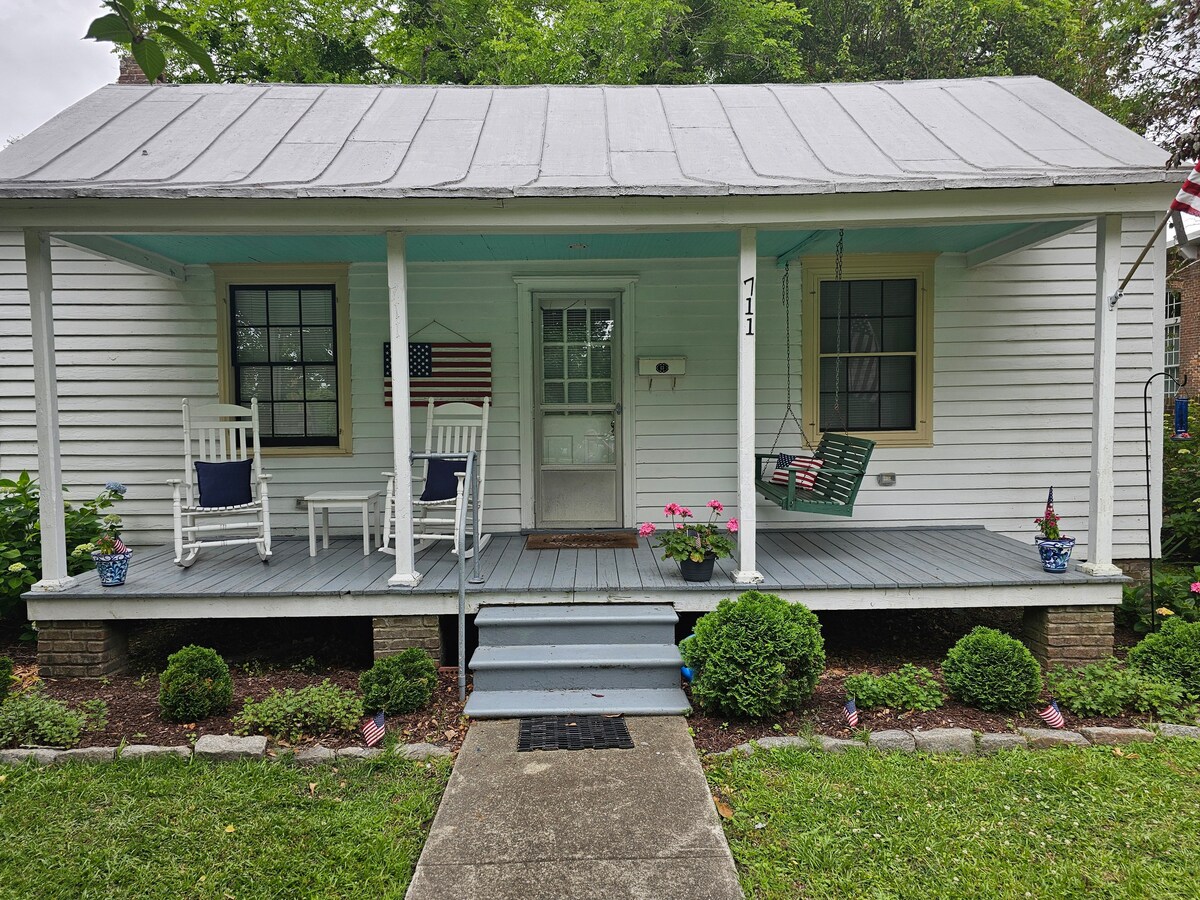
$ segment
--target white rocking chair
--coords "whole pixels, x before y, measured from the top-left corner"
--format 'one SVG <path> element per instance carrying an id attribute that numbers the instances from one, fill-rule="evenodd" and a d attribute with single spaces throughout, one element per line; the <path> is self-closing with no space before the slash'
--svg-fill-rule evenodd
<path id="1" fill-rule="evenodd" d="M 187 399 L 182 402 L 184 442 L 184 478 L 167 480 L 173 489 L 175 564 L 186 568 L 194 563 L 202 547 L 254 545 L 264 563 L 272 556 L 267 484 L 272 476 L 262 474 L 257 400 L 252 398 L 250 408 L 226 404 L 205 405 L 190 411 Z M 233 536 L 207 539 L 212 534 Z M 207 503 L 203 495 L 206 489 L 210 495 Z"/>
<path id="2" fill-rule="evenodd" d="M 427 408 L 425 452 L 453 454 L 477 451 L 478 487 L 476 507 L 481 529 L 484 505 L 488 424 L 490 398 L 485 398 L 481 407 L 465 402 L 452 402 L 435 406 L 431 398 Z M 419 499 L 428 483 L 431 459 L 422 460 L 421 474 L 413 477 L 413 536 L 416 543 L 415 552 L 421 552 L 439 541 L 453 541 L 453 553 L 458 554 L 461 549 L 458 542 L 458 523 L 470 514 L 465 507 L 465 473 L 457 472 L 457 489 L 454 496 L 425 500 Z M 388 479 L 385 503 L 385 528 L 381 552 L 394 553 L 391 540 L 396 536 L 395 519 L 395 472 L 383 472 Z M 480 533 L 479 545 L 466 548 L 465 556 L 470 559 L 477 550 L 483 550 L 491 536 Z"/>

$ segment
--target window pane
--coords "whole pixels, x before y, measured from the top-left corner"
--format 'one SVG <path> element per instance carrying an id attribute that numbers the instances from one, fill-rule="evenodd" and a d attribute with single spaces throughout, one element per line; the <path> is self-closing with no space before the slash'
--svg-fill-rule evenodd
<path id="1" fill-rule="evenodd" d="M 300 293 L 300 301 L 302 320 L 303 324 L 315 326 L 327 325 L 332 326 L 333 322 L 333 315 L 334 297 L 332 288 L 305 288 Z"/>
<path id="2" fill-rule="evenodd" d="M 240 369 L 239 378 L 239 402 L 247 403 L 253 398 L 257 397 L 262 402 L 271 400 L 271 369 L 266 366 L 245 366 Z"/>
<path id="3" fill-rule="evenodd" d="M 306 366 L 304 370 L 305 374 L 305 396 L 308 401 L 336 401 L 337 397 L 336 386 L 336 366 Z"/>
<path id="4" fill-rule="evenodd" d="M 300 325 L 299 294 L 298 290 L 290 288 L 268 288 L 268 295 L 270 325 Z"/>
<path id="5" fill-rule="evenodd" d="M 849 283 L 849 314 L 855 317 L 863 316 L 872 317 L 879 317 L 882 313 L 882 282 L 878 280 L 857 280 Z"/>
<path id="6" fill-rule="evenodd" d="M 235 331 L 235 351 L 236 363 L 267 362 L 267 332 L 266 328 L 238 327 Z"/>
<path id="7" fill-rule="evenodd" d="M 877 352 L 881 350 L 881 334 L 882 328 L 880 318 L 856 318 L 848 324 L 849 335 L 849 351 L 854 353 Z"/>
<path id="8" fill-rule="evenodd" d="M 882 350 L 889 352 L 910 352 L 916 349 L 915 343 L 916 321 L 914 317 L 896 317 L 883 319 L 883 333 Z"/>
<path id="9" fill-rule="evenodd" d="M 820 319 L 820 352 L 824 354 L 837 352 L 837 320 L 833 318 L 824 318 Z M 848 348 L 848 335 L 843 332 L 842 339 L 843 347 L 841 348 L 843 352 Z"/>
<path id="10" fill-rule="evenodd" d="M 882 314 L 888 316 L 903 316 L 916 317 L 916 279 L 892 279 L 881 282 L 882 294 Z"/>
<path id="11" fill-rule="evenodd" d="M 878 391 L 880 386 L 880 360 L 876 358 L 851 358 L 843 360 L 842 366 L 847 372 L 847 386 L 849 391 L 853 392 Z"/>
<path id="12" fill-rule="evenodd" d="M 326 362 L 331 361 L 335 358 L 334 345 L 334 333 L 332 327 L 306 327 L 301 329 L 303 361 L 308 362 Z"/>
<path id="13" fill-rule="evenodd" d="M 564 340 L 563 323 L 563 311 L 558 309 L 543 309 L 542 316 L 543 340 L 547 342 L 560 342 Z"/>
<path id="14" fill-rule="evenodd" d="M 567 390 L 567 402 L 572 403 L 589 403 L 589 396 L 588 383 L 585 381 L 579 382 L 573 381 L 568 383 Z"/>
<path id="15" fill-rule="evenodd" d="M 914 390 L 915 368 L 915 357 L 890 357 L 880 360 L 881 367 L 881 389 L 887 391 L 906 391 L 910 392 Z"/>
<path id="16" fill-rule="evenodd" d="M 910 392 L 883 392 L 880 396 L 880 428 L 884 430 L 906 430 L 915 428 L 915 395 Z"/>
<path id="17" fill-rule="evenodd" d="M 591 393 L 592 395 L 591 399 L 593 403 L 606 403 L 612 401 L 612 387 L 611 382 L 603 381 L 596 381 L 592 383 Z"/>
<path id="18" fill-rule="evenodd" d="M 586 347 L 570 347 L 568 353 L 567 364 L 567 378 L 588 378 L 588 351 Z"/>
<path id="19" fill-rule="evenodd" d="M 558 404 L 565 403 L 565 387 L 563 381 L 548 382 L 544 382 L 543 393 L 543 401 L 548 404 Z"/>
<path id="20" fill-rule="evenodd" d="M 262 326 L 267 324 L 267 299 L 265 290 L 240 287 L 231 287 L 230 292 L 233 299 L 235 326 Z"/>
<path id="21" fill-rule="evenodd" d="M 822 281 L 820 288 L 820 306 L 822 318 L 836 318 L 838 309 L 838 300 L 837 281 Z M 843 317 L 849 314 L 849 296 L 850 282 L 842 281 L 841 286 L 841 293 L 842 297 L 841 310 Z"/>
<path id="22" fill-rule="evenodd" d="M 591 352 L 591 377 L 599 379 L 610 379 L 612 374 L 611 355 L 611 345 L 607 344 L 593 346 Z"/>
<path id="23" fill-rule="evenodd" d="M 273 435 L 273 404 L 260 400 L 258 405 L 260 426 L 260 438 L 266 438 Z"/>
<path id="24" fill-rule="evenodd" d="M 281 366 L 273 368 L 273 394 L 274 400 L 279 401 L 304 400 L 303 368 L 296 366 Z"/>
<path id="25" fill-rule="evenodd" d="M 565 363 L 564 350 L 562 346 L 545 346 L 543 353 L 543 373 L 545 379 L 561 379 L 565 377 Z"/>
<path id="26" fill-rule="evenodd" d="M 301 357 L 300 329 L 296 327 L 271 327 L 270 332 L 270 358 L 272 362 L 299 362 Z"/>
<path id="27" fill-rule="evenodd" d="M 873 393 L 851 393 L 848 400 L 848 421 L 850 430 L 877 430 L 879 426 L 879 394 Z M 844 398 L 843 403 L 847 402 Z"/>
<path id="28" fill-rule="evenodd" d="M 272 436 L 289 436 L 302 437 L 305 433 L 305 404 L 298 402 L 289 402 L 285 403 L 274 403 Z"/>
<path id="29" fill-rule="evenodd" d="M 310 403 L 305 404 L 307 436 L 312 437 L 322 437 L 335 436 L 338 430 L 337 423 L 337 408 L 336 403 L 326 402 Z"/>
<path id="30" fill-rule="evenodd" d="M 571 343 L 587 343 L 589 333 L 587 320 L 588 312 L 586 308 L 566 309 L 566 340 Z"/>
<path id="31" fill-rule="evenodd" d="M 611 341 L 613 336 L 613 317 L 610 309 L 594 308 L 591 312 L 592 325 L 591 336 L 591 341 Z"/>

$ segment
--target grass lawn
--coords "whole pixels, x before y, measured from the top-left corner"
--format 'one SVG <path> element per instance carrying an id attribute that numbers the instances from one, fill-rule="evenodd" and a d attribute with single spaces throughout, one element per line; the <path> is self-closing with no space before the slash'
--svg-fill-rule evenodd
<path id="1" fill-rule="evenodd" d="M 450 761 L 410 762 L 390 757 L 307 769 L 272 763 L 212 764 L 165 759 L 86 765 L 0 767 L 0 834 L 4 835 L 0 863 L 0 898 L 300 898 L 403 897 L 450 772 Z"/>
<path id="2" fill-rule="evenodd" d="M 1200 741 L 1161 741 L 1131 747 L 1009 752 L 986 758 L 933 757 L 901 753 L 853 752 L 837 755 L 795 750 L 761 751 L 748 758 L 722 758 L 706 765 L 710 787 L 726 796 L 734 816 L 723 821 L 747 896 L 758 898 L 953 898 L 1200 898 Z"/>

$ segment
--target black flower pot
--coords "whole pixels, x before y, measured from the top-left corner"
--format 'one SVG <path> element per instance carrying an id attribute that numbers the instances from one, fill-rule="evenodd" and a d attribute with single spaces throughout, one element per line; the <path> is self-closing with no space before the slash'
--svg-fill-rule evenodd
<path id="1" fill-rule="evenodd" d="M 700 562 L 695 562 L 689 559 L 679 561 L 680 572 L 684 580 L 690 582 L 707 582 L 711 580 L 716 559 L 716 554 L 709 554 Z"/>

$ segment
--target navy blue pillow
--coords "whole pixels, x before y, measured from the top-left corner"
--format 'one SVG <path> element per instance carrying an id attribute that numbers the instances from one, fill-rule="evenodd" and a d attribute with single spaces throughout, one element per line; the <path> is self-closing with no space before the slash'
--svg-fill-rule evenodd
<path id="1" fill-rule="evenodd" d="M 430 501 L 451 500 L 456 498 L 458 481 L 455 474 L 466 471 L 466 460 L 429 459 L 428 464 L 428 471 L 423 492 L 419 499 L 423 501 Z"/>
<path id="2" fill-rule="evenodd" d="M 195 463 L 199 493 L 199 507 L 210 508 L 234 506 L 248 504 L 253 500 L 250 483 L 252 460 L 251 459 L 216 463 L 197 461 Z"/>

